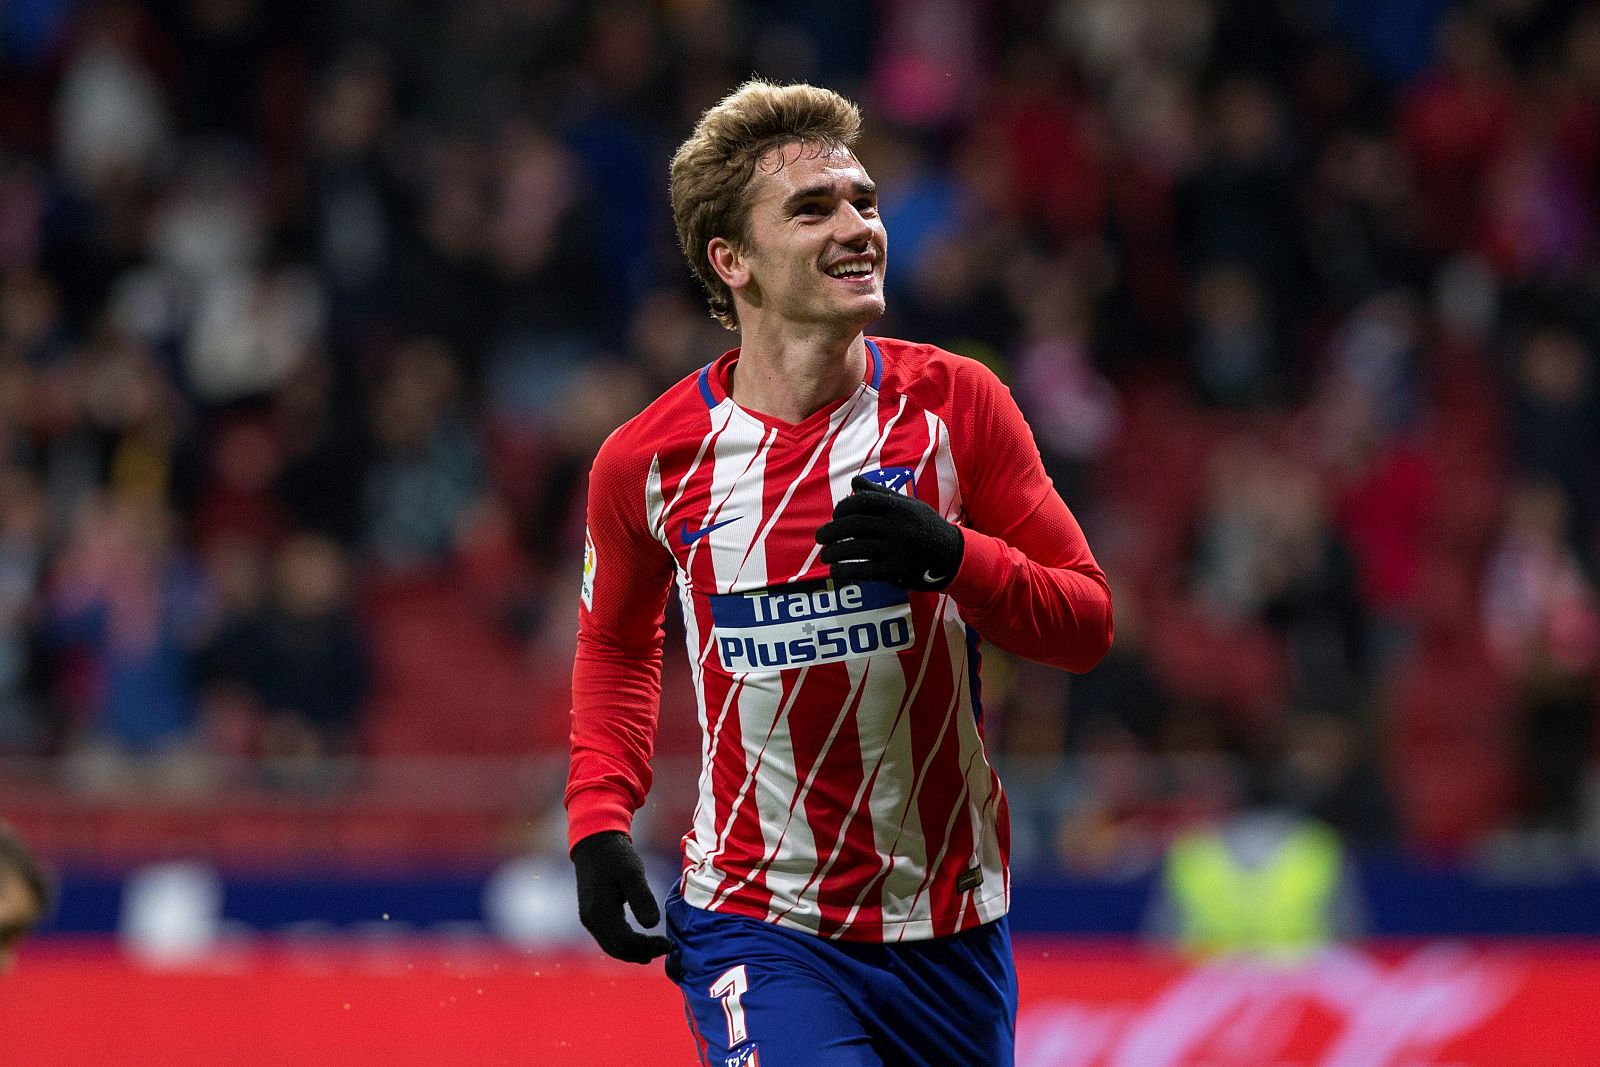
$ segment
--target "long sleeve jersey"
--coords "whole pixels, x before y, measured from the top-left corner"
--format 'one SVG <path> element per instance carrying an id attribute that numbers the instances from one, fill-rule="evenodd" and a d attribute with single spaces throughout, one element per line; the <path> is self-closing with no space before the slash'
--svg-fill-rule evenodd
<path id="1" fill-rule="evenodd" d="M 1010 652 L 1077 672 L 1092 668 L 1111 643 L 1109 589 L 1076 521 L 1052 488 L 1028 427 L 1005 386 L 980 363 L 929 346 L 869 337 L 865 378 L 854 392 L 793 425 L 739 407 L 727 393 L 737 349 L 681 381 L 607 439 L 593 465 L 573 687 L 572 754 L 566 795 L 571 843 L 604 830 L 626 830 L 650 789 L 665 602 L 677 583 L 702 735 L 697 808 L 683 844 L 682 894 L 689 905 L 750 916 L 835 939 L 892 941 L 948 935 L 1003 916 L 1010 904 L 1006 797 L 983 749 L 978 636 Z M 941 593 L 911 592 L 880 582 L 833 582 L 814 536 L 858 474 L 922 500 L 963 530 L 964 554 L 957 576 Z"/>

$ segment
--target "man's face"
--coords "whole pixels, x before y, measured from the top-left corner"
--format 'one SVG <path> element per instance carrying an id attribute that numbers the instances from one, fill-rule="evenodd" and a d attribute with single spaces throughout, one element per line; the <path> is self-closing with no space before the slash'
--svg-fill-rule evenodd
<path id="1" fill-rule="evenodd" d="M 752 199 L 746 243 L 737 257 L 749 280 L 742 290 L 749 303 L 764 315 L 775 315 L 786 322 L 835 325 L 852 334 L 883 314 L 887 235 L 878 211 L 876 186 L 850 151 L 792 142 L 768 153 L 759 163 L 751 183 Z"/>
<path id="2" fill-rule="evenodd" d="M 40 918 L 39 905 L 32 892 L 21 878 L 13 874 L 0 874 L 0 974 L 7 973 L 13 964 L 17 947 Z"/>

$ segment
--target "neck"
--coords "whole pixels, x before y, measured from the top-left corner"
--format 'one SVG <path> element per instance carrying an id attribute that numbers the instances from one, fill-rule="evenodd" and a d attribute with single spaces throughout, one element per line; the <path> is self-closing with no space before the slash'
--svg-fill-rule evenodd
<path id="1" fill-rule="evenodd" d="M 730 393 L 738 405 L 786 422 L 798 423 L 827 405 L 851 394 L 864 378 L 867 356 L 864 335 L 859 329 L 848 337 L 798 337 L 791 331 L 779 336 L 766 337 L 760 330 L 742 330 L 739 356 Z"/>

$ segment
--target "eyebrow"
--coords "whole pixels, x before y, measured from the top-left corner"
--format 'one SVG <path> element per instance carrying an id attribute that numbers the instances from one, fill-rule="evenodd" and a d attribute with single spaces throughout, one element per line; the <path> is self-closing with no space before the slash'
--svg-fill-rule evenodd
<path id="1" fill-rule="evenodd" d="M 836 183 L 819 183 L 794 191 L 783 203 L 784 210 L 790 209 L 804 202 L 832 195 L 836 188 Z M 854 181 L 849 183 L 855 195 L 874 195 L 877 191 L 876 184 L 870 181 Z"/>

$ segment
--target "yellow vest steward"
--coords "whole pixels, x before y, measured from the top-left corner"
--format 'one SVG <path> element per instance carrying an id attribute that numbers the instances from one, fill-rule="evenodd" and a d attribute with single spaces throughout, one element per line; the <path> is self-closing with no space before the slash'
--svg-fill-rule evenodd
<path id="1" fill-rule="evenodd" d="M 1216 831 L 1193 832 L 1179 837 L 1171 848 L 1165 870 L 1166 887 L 1178 917 L 1179 942 L 1186 950 L 1207 955 L 1234 952 L 1262 952 L 1292 955 L 1315 949 L 1331 940 L 1330 907 L 1338 885 L 1343 849 L 1332 830 L 1313 823 L 1289 832 L 1262 864 L 1252 867 L 1239 864 Z"/>

